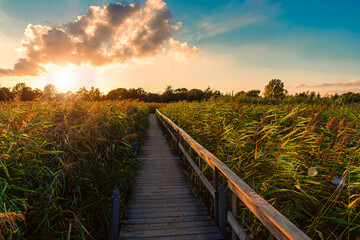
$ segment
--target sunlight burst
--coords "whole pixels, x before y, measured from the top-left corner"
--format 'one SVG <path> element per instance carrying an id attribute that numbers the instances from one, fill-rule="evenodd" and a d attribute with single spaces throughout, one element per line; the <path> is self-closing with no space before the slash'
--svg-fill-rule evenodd
<path id="1" fill-rule="evenodd" d="M 65 92 L 71 90 L 77 90 L 73 88 L 77 85 L 75 83 L 76 79 L 75 78 L 75 73 L 72 69 L 68 68 L 59 68 L 55 73 L 54 80 L 54 84 L 58 90 L 58 91 L 63 92 Z"/>
<path id="2" fill-rule="evenodd" d="M 92 86 L 96 86 L 96 78 L 97 76 L 96 69 L 90 66 L 77 66 L 70 64 L 65 67 L 61 67 L 51 64 L 46 67 L 47 73 L 42 74 L 45 84 L 54 84 L 58 92 L 65 92 L 70 91 L 74 92 L 78 91 L 80 87 L 84 87 L 89 88 Z"/>

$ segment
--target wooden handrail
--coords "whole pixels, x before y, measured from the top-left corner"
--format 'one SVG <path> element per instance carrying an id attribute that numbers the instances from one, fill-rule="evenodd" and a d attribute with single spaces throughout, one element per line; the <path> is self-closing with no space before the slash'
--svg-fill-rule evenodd
<path id="1" fill-rule="evenodd" d="M 250 210 L 265 226 L 277 239 L 306 239 L 310 239 L 309 237 L 278 211 L 271 205 L 267 201 L 262 198 L 248 185 L 221 161 L 196 141 L 181 128 L 174 123 L 167 117 L 158 110 L 156 110 L 156 114 L 164 120 L 163 123 L 174 139 L 177 140 L 178 146 L 183 148 L 181 149 L 185 154 L 185 147 L 183 147 L 178 139 L 176 139 L 176 134 L 173 134 L 169 128 L 169 126 L 183 138 L 188 144 L 215 172 L 220 171 L 227 179 L 229 188 Z M 189 158 L 189 155 L 185 155 L 186 158 Z M 190 164 L 194 167 L 195 164 Z M 232 219 L 231 215 L 229 219 Z"/>

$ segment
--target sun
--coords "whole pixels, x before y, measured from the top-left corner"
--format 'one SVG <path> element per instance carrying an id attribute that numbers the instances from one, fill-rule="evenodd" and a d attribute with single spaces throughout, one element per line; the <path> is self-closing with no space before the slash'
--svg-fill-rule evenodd
<path id="1" fill-rule="evenodd" d="M 94 85 L 96 88 L 98 74 L 96 69 L 90 66 L 78 66 L 70 64 L 65 67 L 58 66 L 54 64 L 50 64 L 46 67 L 47 72 L 42 74 L 41 78 L 45 87 L 46 84 L 53 84 L 56 88 L 58 92 L 62 92 L 64 93 L 69 91 L 76 92 L 82 87 L 86 87 L 88 89 Z"/>
<path id="2" fill-rule="evenodd" d="M 79 87 L 78 72 L 77 68 L 75 66 L 69 65 L 65 67 L 63 67 L 51 64 L 47 68 L 47 72 L 43 74 L 44 84 L 53 84 L 56 88 L 58 92 L 77 91 Z"/>
<path id="3" fill-rule="evenodd" d="M 68 91 L 75 90 L 74 88 L 76 84 L 75 83 L 76 79 L 75 78 L 75 73 L 72 69 L 68 68 L 58 68 L 54 73 L 54 84 L 59 92 L 64 92 Z"/>

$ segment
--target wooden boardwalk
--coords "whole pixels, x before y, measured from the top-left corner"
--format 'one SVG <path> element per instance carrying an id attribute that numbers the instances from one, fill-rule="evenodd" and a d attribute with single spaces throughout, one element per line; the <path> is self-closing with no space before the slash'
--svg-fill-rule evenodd
<path id="1" fill-rule="evenodd" d="M 140 171 L 136 179 L 130 199 L 127 218 L 121 228 L 120 239 L 223 239 L 216 225 L 209 219 L 209 215 L 201 202 L 192 195 L 189 185 L 184 175 L 184 171 L 177 156 L 173 154 L 160 128 L 157 124 L 156 115 L 150 114 L 150 122 L 149 137 L 142 150 L 142 152 L 145 157 L 141 164 Z"/>

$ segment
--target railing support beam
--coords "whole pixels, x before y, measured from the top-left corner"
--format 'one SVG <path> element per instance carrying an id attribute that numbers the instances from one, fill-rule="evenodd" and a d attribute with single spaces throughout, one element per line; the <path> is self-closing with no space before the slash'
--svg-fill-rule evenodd
<path id="1" fill-rule="evenodd" d="M 215 222 L 219 227 L 219 216 L 218 201 L 219 197 L 218 190 L 218 172 L 216 168 L 215 168 L 213 172 L 213 186 L 215 190 L 214 205 L 213 203 L 214 212 L 214 216 Z"/>
<path id="2" fill-rule="evenodd" d="M 120 205 L 120 197 L 119 190 L 117 189 L 113 192 L 112 201 L 112 212 L 111 216 L 110 229 L 109 240 L 118 240 L 119 238 L 119 223 Z"/>
<path id="3" fill-rule="evenodd" d="M 218 220 L 219 224 L 218 224 L 220 232 L 224 237 L 226 240 L 226 230 L 227 224 L 226 205 L 226 191 L 224 187 L 220 185 L 218 189 L 218 198 L 219 196 L 218 203 Z"/>
<path id="4" fill-rule="evenodd" d="M 238 199 L 235 193 L 232 193 L 232 213 L 235 218 L 238 214 Z M 231 240 L 237 240 L 238 238 L 236 233 L 233 229 L 231 235 Z"/>

